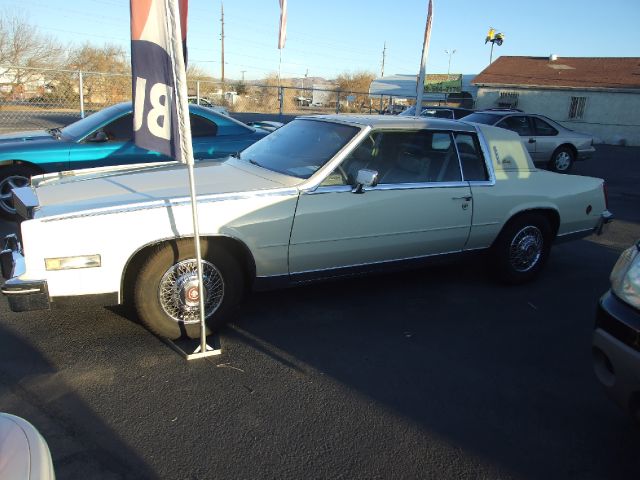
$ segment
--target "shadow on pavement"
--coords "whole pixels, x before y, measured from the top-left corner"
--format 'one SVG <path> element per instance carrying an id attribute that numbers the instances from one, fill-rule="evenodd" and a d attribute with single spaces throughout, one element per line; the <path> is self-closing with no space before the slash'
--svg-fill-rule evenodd
<path id="1" fill-rule="evenodd" d="M 52 454 L 57 479 L 98 478 L 113 478 L 132 479 L 157 477 L 153 470 L 139 457 L 134 448 L 123 443 L 118 437 L 85 403 L 77 390 L 66 381 L 64 371 L 53 367 L 29 341 L 20 337 L 4 325 L 0 323 L 0 335 L 3 347 L 0 352 L 0 400 L 1 410 L 23 417 L 36 426 L 47 441 Z M 86 377 L 83 387 L 90 387 L 91 377 Z"/>
<path id="2" fill-rule="evenodd" d="M 417 457 L 414 472 L 438 471 L 443 478 L 462 476 L 459 449 L 479 463 L 472 477 L 561 478 L 631 478 L 640 472 L 640 434 L 605 396 L 592 374 L 590 344 L 596 300 L 607 288 L 608 273 L 618 254 L 613 250 L 584 241 L 555 248 L 546 271 L 536 283 L 518 287 L 499 286 L 487 279 L 481 262 L 435 267 L 410 273 L 350 280 L 253 296 L 231 334 L 253 346 L 257 344 L 274 359 L 283 356 L 298 369 L 320 372 L 429 433 L 429 439 L 442 439 L 442 446 L 435 441 L 422 452 L 403 452 Z M 392 474 L 395 459 L 384 458 L 380 474 Z M 386 427 L 373 423 L 372 430 L 378 431 Z M 617 445 L 603 450 L 602 445 Z"/>

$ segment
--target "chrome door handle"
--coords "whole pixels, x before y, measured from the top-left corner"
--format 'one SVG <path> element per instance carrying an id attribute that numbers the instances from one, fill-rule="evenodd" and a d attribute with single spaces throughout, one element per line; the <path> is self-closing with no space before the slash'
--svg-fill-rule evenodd
<path id="1" fill-rule="evenodd" d="M 461 200 L 470 201 L 472 200 L 472 196 L 470 195 L 466 195 L 462 196 L 452 197 L 453 200 Z"/>

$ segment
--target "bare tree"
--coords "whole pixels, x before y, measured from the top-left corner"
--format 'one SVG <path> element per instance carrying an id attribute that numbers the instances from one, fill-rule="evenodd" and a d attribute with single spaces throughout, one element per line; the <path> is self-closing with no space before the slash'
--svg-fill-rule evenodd
<path id="1" fill-rule="evenodd" d="M 2 84 L 9 85 L 13 94 L 23 93 L 27 89 L 36 91 L 46 89 L 46 80 L 42 72 L 41 68 L 58 68 L 62 62 L 64 51 L 63 47 L 52 37 L 41 34 L 36 27 L 28 23 L 22 16 L 5 12 L 0 12 L 0 76 Z"/>
<path id="2" fill-rule="evenodd" d="M 67 69 L 83 72 L 83 90 L 85 102 L 97 106 L 106 105 L 125 100 L 131 98 L 131 82 L 130 65 L 125 52 L 120 46 L 109 44 L 99 47 L 87 43 L 71 51 L 67 61 Z M 61 82 L 59 88 L 64 87 Z"/>
<path id="3" fill-rule="evenodd" d="M 339 89 L 344 94 L 341 94 L 341 101 L 346 99 L 349 95 L 354 97 L 350 107 L 351 110 L 358 110 L 367 106 L 369 102 L 369 98 L 368 93 L 371 83 L 375 77 L 374 72 L 360 71 L 359 72 L 351 73 L 346 72 L 339 75 L 336 79 Z"/>

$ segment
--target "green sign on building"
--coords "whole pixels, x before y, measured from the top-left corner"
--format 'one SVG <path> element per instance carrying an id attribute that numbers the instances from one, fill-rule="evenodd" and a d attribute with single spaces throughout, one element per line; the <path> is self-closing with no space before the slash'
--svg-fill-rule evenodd
<path id="1" fill-rule="evenodd" d="M 462 91 L 462 74 L 427 74 L 425 77 L 424 93 L 457 93 Z"/>

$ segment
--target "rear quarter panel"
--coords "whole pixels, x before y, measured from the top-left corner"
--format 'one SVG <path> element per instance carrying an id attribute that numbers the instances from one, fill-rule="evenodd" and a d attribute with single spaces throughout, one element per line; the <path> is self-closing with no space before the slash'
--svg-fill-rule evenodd
<path id="1" fill-rule="evenodd" d="M 601 214 L 606 209 L 602 187 L 603 180 L 596 178 L 561 174 L 536 169 L 517 135 L 506 130 L 483 126 L 478 126 L 485 143 L 485 154 L 489 155 L 494 178 L 493 184 L 471 184 L 473 199 L 473 220 L 467 249 L 485 248 L 491 245 L 505 224 L 515 215 L 529 210 L 544 209 L 556 211 L 560 219 L 558 236 L 593 229 L 597 224 Z"/>

